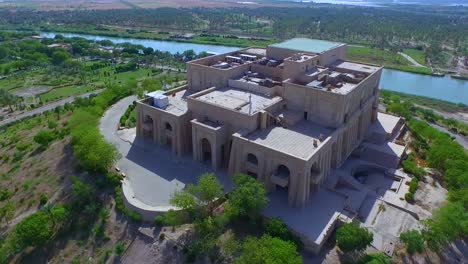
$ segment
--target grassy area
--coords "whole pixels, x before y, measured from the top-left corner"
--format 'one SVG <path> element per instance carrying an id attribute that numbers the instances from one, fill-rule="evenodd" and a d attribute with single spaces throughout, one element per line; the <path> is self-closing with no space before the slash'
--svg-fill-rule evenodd
<path id="1" fill-rule="evenodd" d="M 403 52 L 409 56 L 422 65 L 425 65 L 426 63 L 426 56 L 424 52 L 425 51 L 414 49 L 404 49 Z"/>
<path id="2" fill-rule="evenodd" d="M 432 98 L 414 95 L 392 91 L 386 90 L 381 90 L 381 96 L 385 99 L 389 99 L 392 95 L 396 95 L 400 97 L 404 101 L 409 101 L 415 104 L 425 106 L 437 110 L 445 112 L 454 113 L 463 112 L 468 114 L 468 106 L 463 104 L 458 104 L 450 102 Z"/>
<path id="3" fill-rule="evenodd" d="M 90 86 L 66 86 L 68 87 L 63 87 L 55 89 L 52 90 L 39 96 L 41 101 L 43 102 L 47 102 L 56 100 L 61 98 L 73 96 L 78 95 L 95 90 L 95 88 Z"/>
<path id="4" fill-rule="evenodd" d="M 394 51 L 378 49 L 379 48 L 363 47 L 349 46 L 347 52 L 347 59 L 367 63 L 383 65 L 387 68 L 395 69 L 410 72 L 422 74 L 432 74 L 431 70 L 428 68 L 417 67 L 413 66 L 407 59 L 401 56 L 401 55 Z"/>

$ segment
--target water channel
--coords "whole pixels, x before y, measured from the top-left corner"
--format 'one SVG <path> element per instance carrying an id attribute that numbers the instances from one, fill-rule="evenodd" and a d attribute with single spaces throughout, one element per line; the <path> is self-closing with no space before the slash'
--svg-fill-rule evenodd
<path id="1" fill-rule="evenodd" d="M 389 69 L 384 69 L 380 84 L 383 89 L 423 96 L 439 99 L 451 102 L 468 104 L 468 81 L 454 79 L 449 76 L 441 77 L 436 77 L 411 73 Z M 94 35 L 69 33 L 59 33 L 66 37 L 80 37 L 97 41 L 107 39 L 115 43 L 122 43 L 126 42 L 152 48 L 156 50 L 167 51 L 172 53 L 183 52 L 191 49 L 198 53 L 204 51 L 208 51 L 218 53 L 222 53 L 232 51 L 239 48 L 234 47 L 214 45 L 165 41 L 145 39 L 111 37 Z M 57 34 L 52 32 L 42 32 L 41 36 L 52 38 Z"/>

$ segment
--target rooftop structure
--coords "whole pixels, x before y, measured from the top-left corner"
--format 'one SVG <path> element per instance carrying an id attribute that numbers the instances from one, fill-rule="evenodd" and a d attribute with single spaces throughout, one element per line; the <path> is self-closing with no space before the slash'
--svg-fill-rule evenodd
<path id="1" fill-rule="evenodd" d="M 256 131 L 246 136 L 245 138 L 250 141 L 264 146 L 272 150 L 281 152 L 303 159 L 308 159 L 318 148 L 324 139 L 325 139 L 331 134 L 332 130 L 326 128 L 306 121 L 301 121 L 289 127 L 276 126 L 272 126 L 266 129 Z"/>
<path id="2" fill-rule="evenodd" d="M 206 94 L 196 97 L 196 99 L 204 102 L 226 108 L 243 113 L 250 114 L 254 114 L 283 99 L 278 96 L 269 96 L 264 94 L 260 94 L 248 91 L 237 89 L 230 87 L 224 87 L 219 89 L 214 90 Z"/>
<path id="3" fill-rule="evenodd" d="M 317 193 L 320 188 L 347 159 L 355 150 L 367 154 L 369 159 L 382 156 L 381 161 L 397 162 L 405 148 L 392 144 L 381 145 L 380 140 L 389 137 L 380 130 L 369 130 L 377 122 L 384 122 L 384 132 L 392 128 L 392 136 L 397 129 L 391 127 L 398 123 L 389 117 L 377 118 L 379 84 L 382 67 L 346 61 L 346 44 L 306 39 L 294 39 L 271 45 L 265 49 L 253 47 L 223 54 L 218 54 L 195 60 L 187 63 L 187 85 L 176 89 L 145 98 L 137 103 L 137 136 L 150 139 L 157 144 L 168 145 L 176 155 L 192 154 L 194 160 L 210 164 L 216 170 L 227 170 L 230 175 L 241 171 L 263 182 L 270 193 L 281 192 L 286 195 L 284 203 L 291 207 L 316 208 L 323 202 L 315 200 L 331 195 L 336 201 L 338 211 L 345 207 L 348 200 L 327 192 Z M 320 220 L 326 230 L 305 231 L 309 243 L 305 246 L 313 249 L 329 236 L 328 228 L 334 224 L 340 213 L 332 210 L 333 214 Z M 371 140 L 370 151 L 366 152 L 359 148 L 368 136 Z M 290 224 L 297 223 L 288 217 Z M 317 215 L 307 213 L 299 215 Z M 395 150 L 392 154 L 388 149 Z"/>
<path id="4" fill-rule="evenodd" d="M 302 38 L 295 38 L 279 43 L 270 45 L 270 47 L 274 47 L 279 48 L 293 50 L 300 52 L 304 52 L 315 53 L 319 54 L 345 44 L 341 43 L 328 41 L 314 39 Z"/>

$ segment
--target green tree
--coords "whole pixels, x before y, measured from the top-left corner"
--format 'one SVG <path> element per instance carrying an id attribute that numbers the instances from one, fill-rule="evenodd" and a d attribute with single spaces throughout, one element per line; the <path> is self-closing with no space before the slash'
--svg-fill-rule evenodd
<path id="1" fill-rule="evenodd" d="M 8 225 L 10 221 L 11 220 L 14 218 L 16 209 L 16 208 L 13 202 L 7 202 L 0 210 L 0 216 L 2 220 L 5 220 Z"/>
<path id="2" fill-rule="evenodd" d="M 302 257 L 297 253 L 296 247 L 293 243 L 269 236 L 270 235 L 264 235 L 259 239 L 252 237 L 248 237 L 244 242 L 242 246 L 242 252 L 238 259 L 233 262 L 239 264 L 249 263 L 250 264 L 266 264 L 264 263 L 273 264 L 298 264 L 302 263 Z"/>
<path id="3" fill-rule="evenodd" d="M 218 198 L 223 194 L 222 187 L 218 181 L 215 175 L 211 173 L 205 173 L 199 178 L 197 185 L 188 185 L 188 192 L 194 195 L 204 204 L 208 204 L 212 202 L 217 198 Z"/>
<path id="4" fill-rule="evenodd" d="M 268 201 L 266 194 L 266 190 L 263 184 L 255 179 L 247 175 L 243 174 L 236 174 L 233 179 L 235 186 L 229 196 L 229 199 L 226 205 L 226 213 L 231 217 L 247 217 L 253 220 L 257 218 L 261 210 L 267 205 Z"/>
<path id="5" fill-rule="evenodd" d="M 43 212 L 37 212 L 27 217 L 17 224 L 14 230 L 18 244 L 22 248 L 29 246 L 37 247 L 45 245 L 48 240 L 54 235 L 51 228 L 49 216 Z"/>
<path id="6" fill-rule="evenodd" d="M 54 51 L 51 56 L 53 65 L 60 65 L 67 61 L 67 60 L 71 58 L 70 54 L 66 51 L 62 49 L 61 49 Z"/>
<path id="7" fill-rule="evenodd" d="M 435 211 L 432 218 L 425 221 L 424 224 L 424 228 L 422 232 L 424 238 L 431 249 L 437 250 L 448 243 L 468 234 L 468 212 L 461 203 L 449 203 L 436 211 Z"/>
<path id="8" fill-rule="evenodd" d="M 361 251 L 365 249 L 366 247 L 370 245 L 373 240 L 373 234 L 368 231 L 367 229 L 359 227 L 356 223 L 345 223 L 343 226 L 339 227 L 336 233 L 336 241 L 338 246 L 342 251 L 346 252 Z"/>
<path id="9" fill-rule="evenodd" d="M 422 252 L 424 244 L 424 240 L 420 232 L 416 230 L 411 230 L 400 234 L 400 240 L 405 243 L 408 253 L 412 254 L 415 252 Z"/>
<path id="10" fill-rule="evenodd" d="M 212 207 L 212 203 L 214 200 L 222 195 L 222 187 L 218 181 L 215 175 L 210 173 L 206 173 L 201 176 L 196 185 L 189 184 L 185 190 L 175 192 L 172 196 L 170 202 L 172 205 L 180 208 L 194 212 L 194 209 L 201 211 L 207 211 L 208 215 L 211 215 Z M 206 210 L 201 209 L 206 206 Z"/>
<path id="11" fill-rule="evenodd" d="M 39 144 L 41 149 L 43 150 L 47 148 L 51 142 L 55 139 L 55 136 L 51 131 L 47 130 L 42 130 L 37 133 L 36 134 L 33 138 L 34 141 Z"/>
<path id="12" fill-rule="evenodd" d="M 13 112 L 13 110 L 12 106 L 16 104 L 19 100 L 19 98 L 8 91 L 4 89 L 0 89 L 0 105 L 3 106 L 8 106 L 10 110 L 10 112 Z"/>
<path id="13" fill-rule="evenodd" d="M 91 185 L 85 183 L 78 178 L 77 177 L 73 177 L 71 178 L 72 184 L 72 192 L 75 199 L 78 203 L 83 204 L 88 204 L 94 196 L 93 195 L 93 191 Z"/>

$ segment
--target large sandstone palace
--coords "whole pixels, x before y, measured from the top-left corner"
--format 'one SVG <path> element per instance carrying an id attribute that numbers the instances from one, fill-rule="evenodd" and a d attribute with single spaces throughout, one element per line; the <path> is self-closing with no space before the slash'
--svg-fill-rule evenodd
<path id="1" fill-rule="evenodd" d="M 227 169 L 229 173 L 243 172 L 265 183 L 269 191 L 280 190 L 287 191 L 289 205 L 293 207 L 305 207 L 310 197 L 330 175 L 332 171 L 342 165 L 350 155 L 369 135 L 371 126 L 378 118 L 379 83 L 383 67 L 346 61 L 346 44 L 310 39 L 297 38 L 263 48 L 248 48 L 228 53 L 210 56 L 187 63 L 187 85 L 165 92 L 149 92 L 146 98 L 137 103 L 137 136 L 152 139 L 153 143 L 169 146 L 176 155 L 193 155 L 194 160 L 210 163 L 214 169 Z M 384 163 L 394 168 L 399 160 L 390 155 Z"/>

